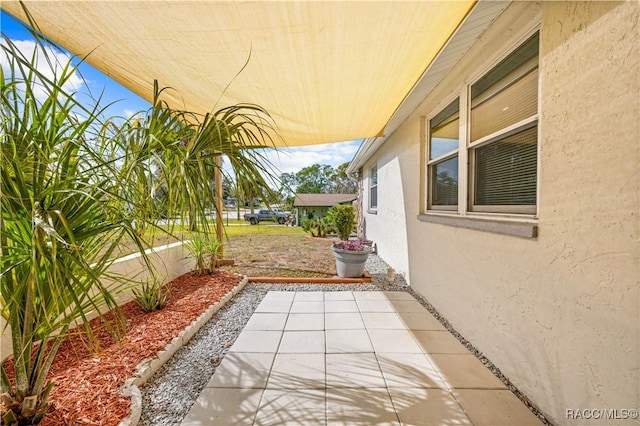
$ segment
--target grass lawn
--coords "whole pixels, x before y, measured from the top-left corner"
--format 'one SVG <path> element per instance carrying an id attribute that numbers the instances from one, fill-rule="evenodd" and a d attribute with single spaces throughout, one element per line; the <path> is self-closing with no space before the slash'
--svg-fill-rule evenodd
<path id="1" fill-rule="evenodd" d="M 229 225 L 224 227 L 225 228 L 225 232 L 228 237 L 240 235 L 307 235 L 302 229 L 301 227 L 295 226 L 287 226 L 275 224 L 271 222 L 264 222 L 254 225 L 250 225 L 248 222 L 244 221 L 233 223 L 233 221 L 229 221 Z"/>

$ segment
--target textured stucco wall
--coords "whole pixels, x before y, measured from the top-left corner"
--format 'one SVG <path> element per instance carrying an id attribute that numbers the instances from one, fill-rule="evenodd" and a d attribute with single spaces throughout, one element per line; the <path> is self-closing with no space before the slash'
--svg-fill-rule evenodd
<path id="1" fill-rule="evenodd" d="M 166 246 L 157 247 L 148 251 L 149 260 L 153 263 L 156 277 L 161 283 L 166 283 L 183 274 L 193 269 L 195 265 L 193 258 L 189 256 L 188 250 L 180 243 L 174 243 Z M 150 278 L 148 271 L 143 265 L 140 256 L 134 254 L 117 260 L 109 269 L 108 273 L 130 278 L 139 282 L 144 282 Z M 10 328 L 4 329 L 5 321 L 0 317 L 0 329 L 2 333 L 0 337 L 0 359 L 4 361 L 12 352 L 11 334 Z M 133 300 L 133 294 L 131 289 L 116 295 L 116 301 L 120 305 Z M 114 288 L 121 284 L 116 284 L 108 279 L 104 279 L 103 284 L 109 288 Z M 97 315 L 89 315 L 90 319 Z"/>
<path id="2" fill-rule="evenodd" d="M 640 253 L 640 209 L 639 2 L 520 2 L 512 4 L 408 119 L 375 154 L 368 164 L 390 164 L 395 173 L 380 179 L 378 216 L 367 216 L 367 235 L 378 241 L 380 254 L 394 266 L 403 262 L 397 258 L 403 238 L 407 242 L 408 270 L 412 287 L 425 296 L 473 344 L 501 369 L 556 424 L 581 425 L 585 420 L 567 420 L 566 409 L 638 408 L 640 389 Z M 527 239 L 418 221 L 416 216 L 420 208 L 420 117 L 432 114 L 455 92 L 480 75 L 538 25 L 540 29 L 540 128 L 539 237 Z M 406 229 L 402 221 L 392 222 L 384 211 L 391 201 L 403 200 Z M 600 420 L 588 424 L 635 424 L 639 421 Z"/>
<path id="3" fill-rule="evenodd" d="M 406 167 L 406 162 L 396 156 L 397 149 L 384 145 L 376 154 L 375 161 L 367 163 L 364 167 L 363 195 L 364 225 L 366 238 L 376 242 L 379 255 L 399 274 L 410 280 L 409 275 L 407 233 L 407 219 L 411 220 L 414 215 L 414 211 L 406 210 L 407 204 L 403 192 L 398 189 L 398 178 L 406 171 L 400 167 L 401 162 Z M 370 169 L 376 163 L 378 168 L 378 206 L 376 214 L 372 214 L 369 210 Z M 404 143 L 410 143 L 410 139 Z"/>

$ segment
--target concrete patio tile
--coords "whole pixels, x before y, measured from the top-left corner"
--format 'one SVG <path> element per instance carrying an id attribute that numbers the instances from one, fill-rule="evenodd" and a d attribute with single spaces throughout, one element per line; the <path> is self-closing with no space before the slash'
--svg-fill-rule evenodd
<path id="1" fill-rule="evenodd" d="M 351 292 L 269 292 L 236 340 L 182 423 L 188 426 L 233 425 L 469 425 L 481 426 L 540 425 L 539 421 L 520 400 L 430 314 L 406 292 Z M 361 312 L 332 312 L 355 308 Z"/>
<path id="2" fill-rule="evenodd" d="M 278 348 L 279 353 L 325 353 L 325 331 L 285 331 L 283 334 L 279 349 Z"/>
<path id="3" fill-rule="evenodd" d="M 416 342 L 409 331 L 405 330 L 395 330 L 373 329 L 369 329 L 368 332 L 376 353 L 399 353 L 423 353 L 422 349 Z"/>
<path id="4" fill-rule="evenodd" d="M 423 313 L 414 313 L 402 312 L 398 313 L 398 315 L 407 327 L 407 329 L 412 330 L 446 330 L 446 328 L 431 314 L 425 310 Z"/>
<path id="5" fill-rule="evenodd" d="M 472 425 L 470 420 L 450 392 L 439 389 L 411 388 L 390 388 L 389 391 L 395 408 L 402 425 L 427 425 L 431 426 L 450 425 Z"/>
<path id="6" fill-rule="evenodd" d="M 324 322 L 325 322 L 323 313 L 311 313 L 307 314 L 301 313 L 291 313 L 286 322 L 285 331 L 299 331 L 320 330 L 324 330 Z"/>
<path id="7" fill-rule="evenodd" d="M 268 389 L 325 389 L 325 359 L 324 354 L 315 353 L 311 354 L 278 354 L 275 359 L 267 385 Z"/>
<path id="8" fill-rule="evenodd" d="M 289 312 L 294 313 L 324 313 L 324 301 L 294 301 Z"/>
<path id="9" fill-rule="evenodd" d="M 301 389 L 289 390 L 266 389 L 263 393 L 255 423 L 258 426 L 303 425 L 308 426 L 321 425 L 326 425 L 326 401 L 325 390 L 308 389 L 302 390 Z"/>
<path id="10" fill-rule="evenodd" d="M 361 317 L 361 313 L 325 313 L 325 330 L 336 329 L 364 329 L 365 327 Z"/>
<path id="11" fill-rule="evenodd" d="M 499 379 L 492 374 L 490 370 L 486 367 L 472 354 L 430 354 L 429 357 L 441 376 L 450 388 L 485 389 L 505 389 L 506 387 Z"/>
<path id="12" fill-rule="evenodd" d="M 205 388 L 199 396 L 182 422 L 181 426 L 209 426 L 213 425 L 222 426 L 252 426 L 264 389 L 258 389 Z"/>
<path id="13" fill-rule="evenodd" d="M 244 330 L 274 330 L 281 331 L 284 329 L 288 314 L 284 313 L 254 313 L 249 320 L 245 326 Z"/>
<path id="14" fill-rule="evenodd" d="M 243 330 L 229 350 L 231 352 L 256 352 L 260 353 L 271 352 L 275 353 L 278 349 L 279 344 L 283 333 L 282 331 L 267 331 L 247 330 Z"/>
<path id="15" fill-rule="evenodd" d="M 229 352 L 224 358 L 205 387 L 237 388 L 259 388 L 264 389 L 274 361 L 275 353 L 251 353 Z"/>
<path id="16" fill-rule="evenodd" d="M 291 307 L 292 303 L 291 301 L 283 300 L 265 300 L 263 299 L 254 312 L 259 313 L 288 313 Z"/>
<path id="17" fill-rule="evenodd" d="M 427 312 L 425 307 L 416 300 L 391 300 L 390 303 L 394 308 L 396 312 L 422 313 Z"/>
<path id="18" fill-rule="evenodd" d="M 526 426 L 542 425 L 543 423 L 511 392 L 507 390 L 481 390 L 462 389 L 453 391 L 454 396 L 465 411 L 475 426 L 509 426 L 513 425 Z"/>
<path id="19" fill-rule="evenodd" d="M 366 328 L 369 329 L 406 329 L 405 325 L 400 319 L 397 314 L 389 312 L 363 312 L 361 315 Z"/>
<path id="20" fill-rule="evenodd" d="M 373 301 L 388 301 L 387 296 L 383 292 L 375 291 L 353 291 L 354 298 L 358 301 L 366 301 L 364 300 Z"/>
<path id="21" fill-rule="evenodd" d="M 368 426 L 372 425 L 381 426 L 394 426 L 399 425 L 399 421 L 391 400 L 387 389 L 383 388 L 369 388 L 365 389 L 327 389 L 327 424 L 333 426 Z"/>
<path id="22" fill-rule="evenodd" d="M 275 301 L 293 301 L 295 294 L 295 292 L 291 291 L 269 291 L 262 300 Z"/>
<path id="23" fill-rule="evenodd" d="M 326 313 L 346 313 L 350 312 L 355 313 L 359 312 L 358 306 L 355 301 L 351 300 L 352 301 L 347 300 L 343 301 L 325 301 L 325 309 L 324 307 Z"/>
<path id="24" fill-rule="evenodd" d="M 304 301 L 324 301 L 324 293 L 320 291 L 296 291 L 294 300 L 295 302 Z"/>
<path id="25" fill-rule="evenodd" d="M 326 330 L 326 353 L 347 353 L 368 352 L 373 353 L 373 348 L 367 332 L 363 329 L 355 329 L 353 330 Z"/>
<path id="26" fill-rule="evenodd" d="M 326 301 L 349 300 L 355 300 L 352 292 L 350 291 L 331 291 L 329 292 L 325 292 L 324 297 L 325 303 Z"/>
<path id="27" fill-rule="evenodd" d="M 357 300 L 357 302 L 360 312 L 395 312 L 393 305 L 389 301 L 383 300 Z"/>
<path id="28" fill-rule="evenodd" d="M 437 370 L 426 355 L 420 354 L 392 353 L 386 353 L 382 354 L 376 354 L 388 388 L 396 387 L 409 388 L 414 387 L 447 389 L 446 384 L 440 376 Z"/>
<path id="29" fill-rule="evenodd" d="M 458 354 L 470 354 L 469 350 L 456 339 L 452 334 L 447 331 L 434 331 L 414 330 L 412 333 L 414 337 L 418 342 L 426 353 L 433 354 L 443 353 Z"/>
<path id="30" fill-rule="evenodd" d="M 326 372 L 327 388 L 380 388 L 385 387 L 385 383 L 375 355 L 372 353 L 357 353 L 353 354 L 326 354 Z"/>
<path id="31" fill-rule="evenodd" d="M 383 292 L 388 300 L 401 300 L 414 301 L 416 300 L 410 293 L 402 291 L 385 291 Z"/>

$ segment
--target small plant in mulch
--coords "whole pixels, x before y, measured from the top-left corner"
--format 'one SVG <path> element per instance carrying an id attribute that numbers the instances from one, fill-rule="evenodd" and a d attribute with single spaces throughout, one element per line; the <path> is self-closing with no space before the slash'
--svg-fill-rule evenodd
<path id="1" fill-rule="evenodd" d="M 155 276 L 148 281 L 141 284 L 140 288 L 133 290 L 134 298 L 138 305 L 146 312 L 152 312 L 161 309 L 167 305 L 171 295 L 171 288 L 169 284 L 165 285 L 162 285 L 160 280 Z"/>

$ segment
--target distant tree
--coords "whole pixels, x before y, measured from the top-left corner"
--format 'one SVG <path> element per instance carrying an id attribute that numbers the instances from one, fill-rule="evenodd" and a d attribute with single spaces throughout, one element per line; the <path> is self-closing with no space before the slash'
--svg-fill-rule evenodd
<path id="1" fill-rule="evenodd" d="M 346 172 L 350 162 L 345 162 L 337 167 L 334 171 L 330 179 L 330 193 L 344 193 L 348 194 L 357 192 L 357 183 L 349 178 Z"/>
<path id="2" fill-rule="evenodd" d="M 330 192 L 330 185 L 331 177 L 334 172 L 333 168 L 329 165 L 314 164 L 302 169 L 295 175 L 297 184 L 296 193 L 326 193 Z"/>
<path id="3" fill-rule="evenodd" d="M 282 199 L 286 199 L 290 197 L 295 194 L 298 183 L 296 176 L 296 174 L 292 173 L 282 173 L 279 179 L 280 183 L 280 187 L 279 192 Z"/>

